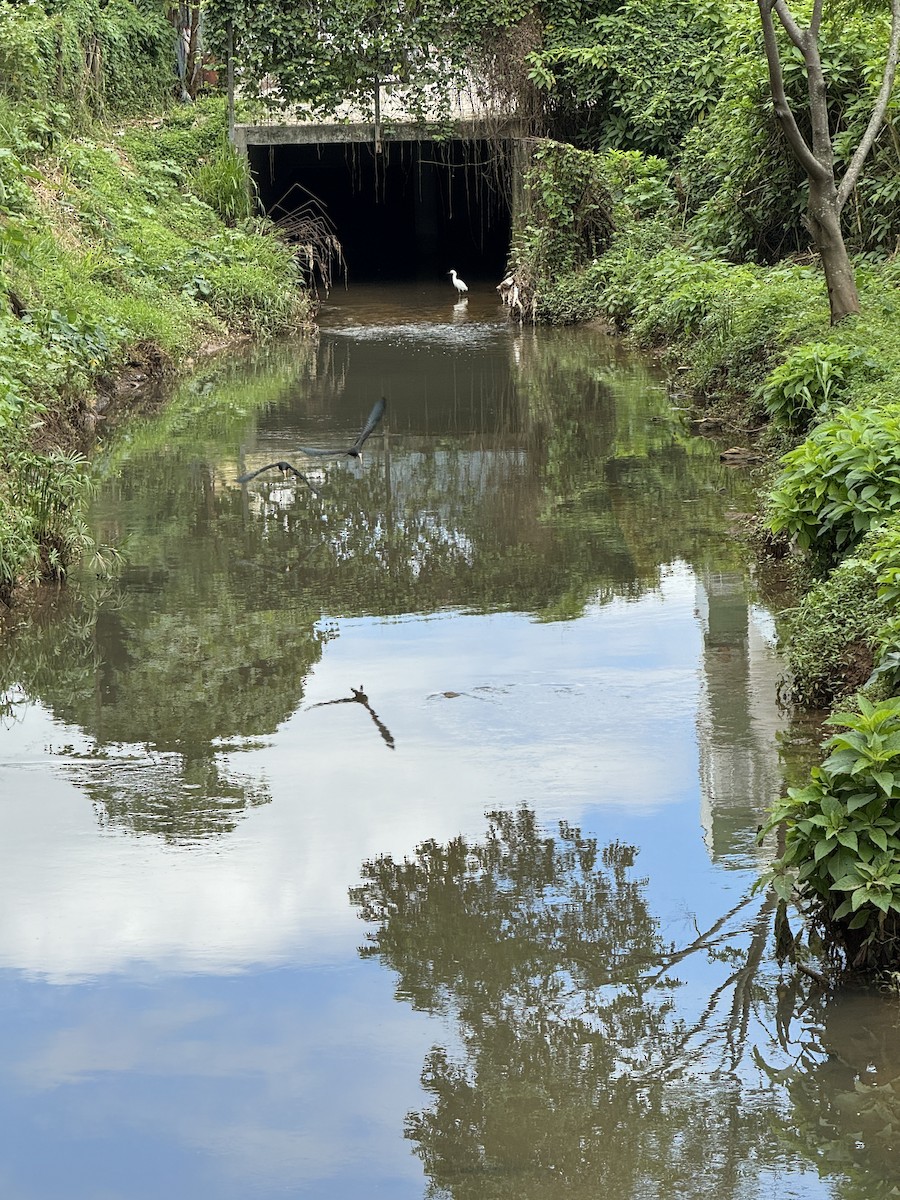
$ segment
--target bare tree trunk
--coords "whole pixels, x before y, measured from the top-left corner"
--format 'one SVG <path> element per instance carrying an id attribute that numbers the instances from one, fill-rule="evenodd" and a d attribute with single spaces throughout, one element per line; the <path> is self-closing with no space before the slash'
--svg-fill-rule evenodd
<path id="1" fill-rule="evenodd" d="M 832 324 L 836 324 L 847 316 L 861 311 L 853 267 L 843 236 L 836 188 L 833 180 L 818 181 L 810 179 L 806 222 L 819 253 L 826 280 Z"/>
<path id="2" fill-rule="evenodd" d="M 189 40 L 187 52 L 187 90 L 192 100 L 196 99 L 201 79 L 201 63 L 200 40 L 201 18 L 199 5 L 193 4 L 188 7 L 189 33 Z"/>
<path id="3" fill-rule="evenodd" d="M 807 174 L 809 193 L 806 222 L 821 258 L 827 284 L 832 325 L 860 309 L 853 268 L 842 234 L 841 211 L 856 185 L 865 160 L 883 123 L 900 53 L 900 0 L 890 0 L 892 23 L 881 87 L 875 100 L 867 128 L 839 185 L 835 173 L 832 137 L 828 117 L 826 81 L 818 46 L 823 0 L 814 0 L 809 27 L 800 27 L 787 5 L 787 0 L 758 0 L 774 109 L 794 155 Z M 802 55 L 807 73 L 811 142 L 807 142 L 798 125 L 786 95 L 774 16 Z"/>

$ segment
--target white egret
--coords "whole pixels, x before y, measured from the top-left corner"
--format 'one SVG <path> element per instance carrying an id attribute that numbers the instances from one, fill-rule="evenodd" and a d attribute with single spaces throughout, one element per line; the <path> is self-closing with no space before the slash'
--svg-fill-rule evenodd
<path id="1" fill-rule="evenodd" d="M 465 282 L 458 277 L 455 269 L 452 269 L 448 272 L 452 278 L 452 282 L 460 297 L 461 296 L 468 292 L 468 287 Z"/>

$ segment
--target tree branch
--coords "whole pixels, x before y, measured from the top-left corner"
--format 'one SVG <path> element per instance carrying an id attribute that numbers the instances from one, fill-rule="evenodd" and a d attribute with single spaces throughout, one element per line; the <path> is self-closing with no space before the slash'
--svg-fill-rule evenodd
<path id="1" fill-rule="evenodd" d="M 708 929 L 701 933 L 698 929 L 698 935 L 696 939 L 679 950 L 658 957 L 657 962 L 665 960 L 658 973 L 651 978 L 651 982 L 655 983 L 676 965 L 679 961 L 700 950 L 706 949 L 716 944 L 716 936 L 731 919 L 739 912 L 753 902 L 755 896 L 749 892 L 736 903 L 730 910 L 725 913 Z M 724 936 L 733 936 L 730 932 Z M 649 963 L 647 965 L 657 965 Z"/>
<path id="2" fill-rule="evenodd" d="M 773 0 L 771 7 L 776 13 L 780 21 L 794 45 L 800 50 L 805 60 L 807 47 L 807 32 L 801 28 L 786 5 L 785 0 Z"/>
<path id="3" fill-rule="evenodd" d="M 809 29 L 809 34 L 814 40 L 818 41 L 819 32 L 822 16 L 823 0 L 814 0 L 813 14 Z"/>
<path id="4" fill-rule="evenodd" d="M 842 209 L 857 183 L 866 158 L 882 125 L 893 86 L 900 52 L 900 0 L 891 0 L 892 25 L 888 53 L 880 90 L 867 128 L 840 184 L 837 194 L 838 212 Z"/>
<path id="5" fill-rule="evenodd" d="M 805 58 L 807 76 L 813 155 L 821 166 L 823 176 L 833 182 L 834 178 L 834 150 L 832 141 L 828 109 L 827 86 L 816 39 L 809 37 Z"/>
<path id="6" fill-rule="evenodd" d="M 823 168 L 804 139 L 788 102 L 784 88 L 783 75 L 772 12 L 773 6 L 792 40 L 803 52 L 805 48 L 804 35 L 781 0 L 758 0 L 764 39 L 765 51 L 775 112 L 798 162 L 808 175 L 818 178 L 822 177 Z"/>

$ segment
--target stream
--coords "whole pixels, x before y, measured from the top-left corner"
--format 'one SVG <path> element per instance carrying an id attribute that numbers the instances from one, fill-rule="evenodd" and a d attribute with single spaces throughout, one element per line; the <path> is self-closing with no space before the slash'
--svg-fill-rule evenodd
<path id="1" fill-rule="evenodd" d="M 653 363 L 595 328 L 518 328 L 487 284 L 456 304 L 452 287 L 411 284 L 340 289 L 323 302 L 318 337 L 236 350 L 204 364 L 162 408 L 120 424 L 100 445 L 91 525 L 105 562 L 119 546 L 123 565 L 109 577 L 95 562 L 4 616 L 0 643 L 0 1196 L 12 1200 L 341 1200 L 452 1197 L 456 1200 L 889 1197 L 900 1187 L 900 1014 L 895 996 L 857 990 L 827 996 L 774 958 L 771 901 L 752 888 L 773 852 L 755 842 L 767 806 L 793 778 L 796 729 L 780 706 L 775 627 L 734 529 L 752 501 L 747 476 L 719 462 L 719 447 L 692 434 Z M 381 395 L 387 412 L 360 457 L 304 458 L 297 447 L 350 446 Z M 269 468 L 242 485 L 238 477 L 284 458 L 315 486 Z"/>

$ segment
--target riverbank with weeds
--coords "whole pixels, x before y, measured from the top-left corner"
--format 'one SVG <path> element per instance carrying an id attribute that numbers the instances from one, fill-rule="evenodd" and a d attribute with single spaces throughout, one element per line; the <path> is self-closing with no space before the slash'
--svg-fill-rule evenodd
<path id="1" fill-rule="evenodd" d="M 769 267 L 724 261 L 693 247 L 667 164 L 650 156 L 614 151 L 602 156 L 551 143 L 537 151 L 527 185 L 532 202 L 514 236 L 511 273 L 523 281 L 524 306 L 541 323 L 600 319 L 658 358 L 668 370 L 673 404 L 684 409 L 695 432 L 717 436 L 725 460 L 755 472 L 760 500 L 755 526 L 760 553 L 793 557 L 807 589 L 817 587 L 848 562 L 877 560 L 882 624 L 862 633 L 882 687 L 900 681 L 900 673 L 890 679 L 886 656 L 899 649 L 885 640 L 896 592 L 889 585 L 900 566 L 893 558 L 893 519 L 900 516 L 900 343 L 900 261 L 891 259 L 859 269 L 862 313 L 831 327 L 824 280 L 814 262 L 789 261 Z M 807 668 L 794 683 L 797 702 L 822 706 L 823 687 L 806 688 Z M 865 681 L 833 678 L 827 700 L 843 698 Z M 594 204 L 574 201 L 590 190 Z M 552 271 L 553 262 L 568 268 L 561 274 Z"/>
<path id="2" fill-rule="evenodd" d="M 311 330 L 314 305 L 292 248 L 252 212 L 247 167 L 224 138 L 224 101 L 215 99 L 172 109 L 165 117 L 136 119 L 38 143 L 26 126 L 30 114 L 0 104 L 0 438 L 4 469 L 0 486 L 0 601 L 10 604 L 16 587 L 33 580 L 60 580 L 78 557 L 96 552 L 98 569 L 104 569 L 104 550 L 92 544 L 81 514 L 92 483 L 86 455 L 113 414 L 129 408 L 210 353 L 243 338 L 262 338 Z"/>
<path id="3" fill-rule="evenodd" d="M 724 261 L 694 241 L 668 164 L 651 156 L 615 151 L 599 155 L 550 144 L 537 150 L 526 186 L 530 205 L 515 232 L 511 264 L 524 308 L 537 321 L 605 320 L 668 366 L 674 403 L 686 408 L 694 430 L 718 436 L 725 459 L 754 472 L 759 505 L 744 529 L 762 563 L 787 562 L 796 601 L 776 616 L 790 675 L 789 697 L 798 706 L 843 710 L 829 718 L 834 731 L 824 745 L 825 758 L 805 787 L 793 788 L 775 808 L 768 833 L 781 829 L 787 844 L 767 879 L 780 897 L 779 921 L 785 923 L 787 903 L 798 904 L 810 924 L 824 933 L 835 965 L 865 972 L 896 969 L 900 958 L 900 423 L 900 260 L 893 256 L 858 267 L 861 313 L 831 326 L 824 278 L 814 261 L 793 260 L 770 266 Z M 550 271 L 554 260 L 567 268 L 561 275 Z"/>

